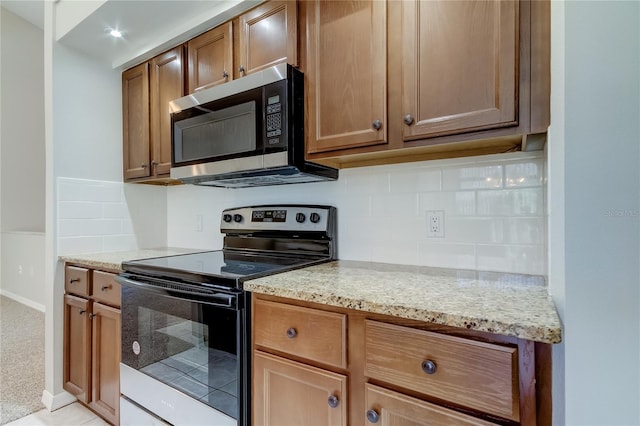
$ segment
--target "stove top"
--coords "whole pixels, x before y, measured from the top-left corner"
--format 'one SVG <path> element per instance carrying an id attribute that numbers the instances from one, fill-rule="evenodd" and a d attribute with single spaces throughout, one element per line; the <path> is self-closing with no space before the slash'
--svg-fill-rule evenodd
<path id="1" fill-rule="evenodd" d="M 224 250 L 204 252 L 128 261 L 123 263 L 124 272 L 135 273 L 165 279 L 173 279 L 198 284 L 207 283 L 230 287 L 241 287 L 241 283 L 246 280 L 315 264 L 328 260 L 325 256 L 316 258 L 270 255 L 262 253 L 247 253 Z"/>
<path id="2" fill-rule="evenodd" d="M 242 290 L 242 283 L 247 280 L 336 259 L 336 208 L 328 206 L 308 205 L 263 205 L 223 210 L 220 222 L 221 232 L 225 233 L 223 250 L 218 250 L 123 262 L 123 268 L 126 274 L 135 274 L 163 280 L 174 280 L 197 285 L 213 285 Z"/>

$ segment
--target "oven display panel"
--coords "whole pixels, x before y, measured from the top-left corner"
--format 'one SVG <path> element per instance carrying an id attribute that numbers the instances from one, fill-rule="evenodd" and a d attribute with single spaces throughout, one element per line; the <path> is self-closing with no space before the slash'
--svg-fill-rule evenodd
<path id="1" fill-rule="evenodd" d="M 286 210 L 253 210 L 252 215 L 251 222 L 286 222 L 286 218 L 287 212 Z"/>

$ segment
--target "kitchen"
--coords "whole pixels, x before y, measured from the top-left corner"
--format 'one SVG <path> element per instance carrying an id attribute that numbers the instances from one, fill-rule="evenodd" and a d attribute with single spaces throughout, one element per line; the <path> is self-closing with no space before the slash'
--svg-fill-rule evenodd
<path id="1" fill-rule="evenodd" d="M 54 230 L 57 219 L 79 229 L 58 205 L 58 201 L 107 203 L 124 205 L 131 217 L 125 232 L 95 231 L 92 239 L 66 232 L 63 226 L 46 234 L 47 252 L 46 281 L 59 287 L 47 288 L 43 305 L 56 306 L 60 293 L 60 268 L 53 265 L 57 255 L 87 251 L 124 249 L 135 243 L 141 247 L 172 246 L 219 248 L 222 241 L 217 225 L 222 207 L 266 202 L 319 202 L 337 205 L 340 215 L 340 258 L 484 269 L 531 267 L 517 272 L 544 274 L 548 267 L 550 289 L 564 324 L 566 343 L 554 347 L 554 424 L 637 424 L 638 391 L 638 370 L 638 232 L 637 125 L 638 8 L 636 3 L 607 4 L 603 3 L 552 2 L 552 121 L 546 155 L 521 154 L 342 170 L 338 183 L 314 184 L 266 190 L 221 190 L 185 186 L 169 188 L 119 184 L 121 173 L 120 131 L 120 72 L 56 42 L 53 57 L 48 56 L 45 90 L 54 121 L 48 122 L 47 229 Z M 447 235 L 457 229 L 448 219 L 458 206 L 446 203 L 453 190 L 413 187 L 423 172 L 425 185 L 433 185 L 435 175 L 450 183 L 451 171 L 462 168 L 493 170 L 524 163 L 548 169 L 547 213 L 533 213 L 541 235 L 523 267 L 506 247 L 499 247 L 496 254 L 484 256 L 476 250 L 485 246 L 481 235 L 471 240 L 438 245 L 410 232 L 424 225 L 424 218 L 416 215 L 413 223 L 398 224 L 399 233 L 372 233 L 380 223 L 388 227 L 394 212 L 385 211 L 390 204 L 412 208 L 414 195 L 426 193 L 420 212 L 438 201 L 447 214 L 445 221 Z M 48 311 L 48 333 L 61 339 L 59 307 Z M 55 395 L 62 388 L 54 368 L 48 368 L 46 389 Z M 611 242 L 599 249 L 585 247 L 584 235 L 592 235 L 597 227 L 599 240 Z M 616 192 L 605 186 L 592 170 L 606 170 L 615 180 Z M 49 365 L 61 364 L 61 352 L 50 345 L 46 353 Z M 524 189 L 538 209 L 542 184 Z M 580 49 L 587 45 L 605 57 L 605 61 L 588 62 L 593 54 Z M 362 220 L 356 212 L 372 203 L 375 214 Z M 595 351 L 591 345 L 594 332 L 608 343 Z M 591 81 L 603 73 L 621 73 L 616 79 Z M 3 134 L 3 177 L 11 165 L 5 154 L 5 139 Z M 595 371 L 587 368 L 606 358 L 607 368 Z M 612 354 L 607 348 L 613 344 L 627 349 Z M 584 123 L 606 122 L 606 126 L 591 128 Z M 588 197 L 590 187 L 598 188 L 597 197 Z M 3 210 L 5 206 L 5 185 L 12 186 L 3 178 Z M 608 48 L 609 44 L 629 46 L 619 50 Z M 606 280 L 609 284 L 604 298 L 601 285 Z M 613 331 L 610 324 L 629 324 Z M 606 66 L 628 62 L 628 68 Z M 618 255 L 626 252 L 631 265 Z M 598 260 L 598 270 L 588 267 Z M 618 110 L 630 115 L 613 115 Z M 623 212 L 606 216 L 607 211 Z M 358 243 L 349 235 L 359 235 Z M 607 140 L 606 151 L 600 141 Z"/>

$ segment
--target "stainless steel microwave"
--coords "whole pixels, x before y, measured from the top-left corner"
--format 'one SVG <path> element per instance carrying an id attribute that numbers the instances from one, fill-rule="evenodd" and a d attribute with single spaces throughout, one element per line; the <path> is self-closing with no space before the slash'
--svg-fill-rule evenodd
<path id="1" fill-rule="evenodd" d="M 300 71 L 288 64 L 281 64 L 236 80 L 171 101 L 172 149 L 171 177 L 192 184 L 227 187 L 246 187 L 335 180 L 339 176 L 336 169 L 305 161 L 304 122 L 304 76 Z"/>

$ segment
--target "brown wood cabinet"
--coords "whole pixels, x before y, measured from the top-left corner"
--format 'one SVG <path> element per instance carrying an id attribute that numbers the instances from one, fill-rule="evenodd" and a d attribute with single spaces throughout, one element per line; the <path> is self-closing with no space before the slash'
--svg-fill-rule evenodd
<path id="1" fill-rule="evenodd" d="M 120 396 L 119 373 L 121 338 L 120 317 L 120 285 L 114 280 L 115 274 L 76 266 L 65 265 L 65 288 L 67 293 L 64 297 L 64 345 L 63 388 L 73 394 L 83 403 L 114 425 L 119 425 L 119 400 Z M 89 294 L 79 298 L 76 284 L 79 276 L 86 276 Z"/>
<path id="2" fill-rule="evenodd" d="M 124 181 L 152 181 L 168 183 L 171 159 L 171 139 L 170 110 L 169 102 L 184 95 L 184 82 L 183 47 L 179 46 L 122 73 L 123 95 L 123 151 Z"/>
<path id="3" fill-rule="evenodd" d="M 247 12 L 190 40 L 188 44 L 188 91 L 192 93 L 250 74 L 283 62 L 297 65 L 297 2 L 293 0 L 274 1 L 266 2 Z"/>
<path id="4" fill-rule="evenodd" d="M 307 157 L 311 160 L 334 166 L 346 167 L 492 153 L 524 149 L 545 138 L 528 135 L 545 133 L 549 124 L 550 56 L 549 1 L 510 0 L 452 1 L 415 0 L 379 2 L 314 0 L 303 4 L 307 48 L 303 65 L 307 86 Z"/>
<path id="5" fill-rule="evenodd" d="M 254 395 L 264 396 L 254 399 L 254 424 L 266 426 L 288 426 L 311 425 L 336 426 L 347 425 L 347 380 L 346 376 L 280 357 L 257 351 L 254 355 Z"/>
<path id="6" fill-rule="evenodd" d="M 307 138 L 307 152 L 320 153 L 349 148 L 385 144 L 387 140 L 387 63 L 386 59 L 387 43 L 386 31 L 387 25 L 387 3 L 383 1 L 316 1 L 304 2 L 307 29 L 306 62 L 304 66 L 307 116 L 306 130 Z"/>
<path id="7" fill-rule="evenodd" d="M 187 45 L 188 57 L 188 92 L 191 93 L 221 84 L 233 79 L 233 43 L 232 22 L 230 21 L 190 40 Z"/>
<path id="8" fill-rule="evenodd" d="M 415 425 L 516 424 L 531 426 L 551 424 L 549 399 L 550 393 L 549 346 L 515 338 L 382 315 L 253 293 L 252 297 L 253 315 L 253 417 L 256 425 L 331 424 L 345 421 L 349 424 Z M 335 362 L 330 348 L 344 348 L 344 363 Z M 318 336 L 317 342 L 312 343 L 314 333 Z M 336 319 L 342 324 L 336 328 Z"/>

